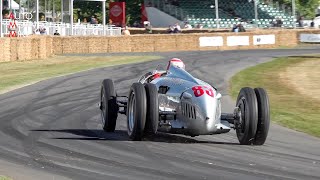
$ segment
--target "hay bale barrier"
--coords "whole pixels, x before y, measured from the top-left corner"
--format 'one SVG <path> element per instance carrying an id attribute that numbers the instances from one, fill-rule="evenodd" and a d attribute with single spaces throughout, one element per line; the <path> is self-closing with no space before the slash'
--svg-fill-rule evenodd
<path id="1" fill-rule="evenodd" d="M 214 32 L 173 34 L 143 34 L 127 36 L 108 37 L 94 36 L 38 36 L 36 35 L 27 37 L 11 38 L 0 38 L 0 62 L 21 60 L 42 59 L 55 55 L 66 54 L 108 53 L 115 52 L 153 52 L 182 51 L 231 50 L 260 49 L 286 47 L 293 47 L 300 44 L 300 34 L 320 34 L 320 30 L 316 29 L 272 29 L 268 30 L 258 30 L 241 33 L 237 33 L 221 31 Z"/>

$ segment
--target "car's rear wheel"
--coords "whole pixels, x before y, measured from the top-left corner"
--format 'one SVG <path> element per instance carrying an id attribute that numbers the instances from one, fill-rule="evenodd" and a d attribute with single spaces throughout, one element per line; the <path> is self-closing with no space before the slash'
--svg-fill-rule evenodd
<path id="1" fill-rule="evenodd" d="M 270 112 L 269 101 L 267 93 L 263 88 L 255 88 L 254 90 L 257 98 L 258 110 L 258 118 L 257 129 L 255 137 L 253 141 L 253 144 L 256 145 L 263 145 L 265 142 L 268 134 L 270 121 Z"/>
<path id="2" fill-rule="evenodd" d="M 153 135 L 157 133 L 158 126 L 159 120 L 159 109 L 158 94 L 157 87 L 153 84 L 147 83 L 149 84 L 145 84 L 146 95 L 147 103 L 146 123 L 145 126 L 145 134 L 149 135 Z"/>
<path id="3" fill-rule="evenodd" d="M 253 140 L 254 140 L 257 128 L 258 113 L 257 100 L 255 93 L 255 92 L 252 88 L 246 87 L 240 90 L 237 100 L 237 105 L 236 103 L 237 111 L 237 116 L 238 120 L 236 122 L 236 131 L 238 139 L 240 143 L 245 145 L 252 144 Z"/>
<path id="4" fill-rule="evenodd" d="M 138 141 L 142 139 L 145 125 L 147 107 L 146 92 L 143 84 L 139 83 L 134 83 L 131 87 L 130 89 L 127 108 L 127 124 L 128 134 L 130 138 L 130 139 Z"/>
<path id="5" fill-rule="evenodd" d="M 100 100 L 101 98 L 100 105 L 101 113 L 103 129 L 108 132 L 114 132 L 116 124 L 116 122 L 118 114 L 118 108 L 116 97 L 116 93 L 114 89 L 114 85 L 112 80 L 108 79 L 104 79 L 101 86 Z"/>

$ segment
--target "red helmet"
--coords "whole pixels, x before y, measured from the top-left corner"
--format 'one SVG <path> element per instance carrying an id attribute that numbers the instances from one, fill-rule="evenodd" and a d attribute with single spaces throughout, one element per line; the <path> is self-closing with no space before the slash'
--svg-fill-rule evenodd
<path id="1" fill-rule="evenodd" d="M 174 58 L 170 60 L 167 67 L 167 69 L 168 71 L 170 67 L 173 66 L 180 68 L 185 69 L 185 65 L 182 60 L 177 58 Z"/>

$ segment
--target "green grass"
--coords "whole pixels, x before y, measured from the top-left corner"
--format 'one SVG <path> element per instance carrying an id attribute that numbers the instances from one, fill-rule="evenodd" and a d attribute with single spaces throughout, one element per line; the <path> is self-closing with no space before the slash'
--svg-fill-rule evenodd
<path id="1" fill-rule="evenodd" d="M 315 136 L 320 137 L 320 102 L 313 98 L 301 94 L 288 84 L 281 80 L 280 73 L 283 73 L 286 68 L 290 66 L 299 66 L 299 63 L 312 60 L 315 61 L 320 61 L 320 57 L 309 56 L 311 57 L 302 56 L 300 57 L 294 57 L 278 58 L 271 62 L 266 63 L 253 67 L 244 70 L 232 77 L 230 89 L 232 97 L 236 98 L 241 87 L 262 87 L 266 89 L 269 95 L 271 111 L 271 117 L 272 121 L 283 126 Z M 319 83 L 315 83 L 314 87 L 320 89 Z"/>
<path id="2" fill-rule="evenodd" d="M 10 180 L 12 179 L 5 176 L 0 175 L 0 180 Z"/>
<path id="3" fill-rule="evenodd" d="M 0 93 L 8 91 L 13 89 L 19 87 L 49 78 L 63 75 L 82 71 L 100 67 L 104 67 L 125 64 L 149 61 L 161 58 L 160 56 L 102 56 L 96 57 L 60 56 L 50 58 L 41 60 L 9 62 L 4 62 L 0 63 Z"/>

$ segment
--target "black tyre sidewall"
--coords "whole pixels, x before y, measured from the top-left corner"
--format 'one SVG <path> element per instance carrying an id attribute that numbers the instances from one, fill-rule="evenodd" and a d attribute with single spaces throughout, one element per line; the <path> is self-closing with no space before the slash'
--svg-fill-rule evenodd
<path id="1" fill-rule="evenodd" d="M 104 79 L 102 83 L 100 98 L 103 98 L 102 97 L 102 94 L 103 92 L 107 102 L 106 105 L 106 113 L 104 119 L 103 129 L 108 132 L 114 132 L 116 124 L 116 122 L 118 114 L 118 107 L 116 97 L 116 93 L 114 89 L 114 85 L 112 80 L 108 79 Z M 101 99 L 101 103 L 102 103 L 102 99 Z"/>
<path id="2" fill-rule="evenodd" d="M 258 119 L 257 130 L 254 141 L 253 142 L 254 145 L 263 145 L 265 142 L 268 135 L 269 128 L 270 124 L 270 114 L 269 99 L 266 91 L 262 88 L 255 88 L 254 90 L 257 98 L 258 108 Z"/>
<path id="3" fill-rule="evenodd" d="M 145 89 L 143 84 L 139 83 L 135 83 L 130 87 L 129 97 L 128 99 L 130 100 L 133 93 L 134 93 L 135 97 L 135 102 L 134 107 L 135 105 L 135 110 L 133 114 L 135 120 L 133 126 L 132 131 L 130 131 L 129 124 L 129 112 L 128 111 L 127 113 L 127 118 L 128 134 L 130 139 L 137 141 L 141 140 L 143 136 L 145 126 L 146 118 L 147 105 L 146 94 Z M 132 103 L 128 102 L 128 106 Z M 128 107 L 127 112 L 130 108 Z"/>
<path id="4" fill-rule="evenodd" d="M 243 114 L 245 123 L 244 124 L 244 133 L 243 133 L 238 129 L 236 130 L 238 139 L 240 143 L 240 144 L 247 145 L 251 144 L 254 139 L 257 127 L 258 113 L 257 101 L 255 93 L 253 89 L 248 87 L 245 87 L 240 90 L 237 100 L 237 106 L 239 102 L 240 101 L 244 101 L 245 106 L 244 109 L 245 113 L 244 116 Z"/>
<path id="5" fill-rule="evenodd" d="M 154 84 L 148 83 L 149 84 L 145 84 L 146 95 L 147 101 L 147 112 L 146 116 L 145 133 L 147 135 L 153 135 L 157 133 L 158 126 L 159 120 L 159 111 L 158 92 L 156 87 Z"/>

